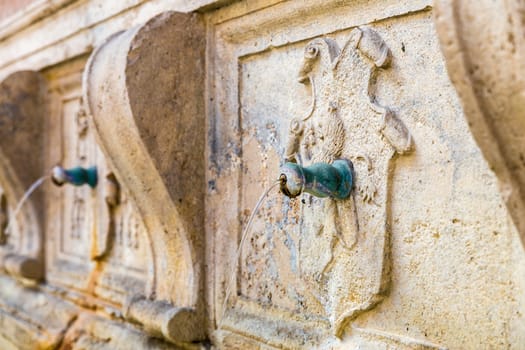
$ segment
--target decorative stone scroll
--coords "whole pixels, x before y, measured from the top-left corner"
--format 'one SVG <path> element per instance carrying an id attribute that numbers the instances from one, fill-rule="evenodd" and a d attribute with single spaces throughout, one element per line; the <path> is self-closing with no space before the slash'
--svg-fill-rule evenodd
<path id="1" fill-rule="evenodd" d="M 468 123 L 473 135 L 490 166 L 499 179 L 501 193 L 508 209 L 520 233 L 521 240 L 525 247 L 525 138 L 522 133 L 525 128 L 525 119 L 523 115 L 525 108 L 525 42 L 523 34 L 525 19 L 525 3 L 516 0 L 504 1 L 481 0 L 474 4 L 468 1 L 454 0 L 437 0 L 435 4 L 435 21 L 442 51 L 445 57 L 449 75 L 460 97 Z"/>
<path id="2" fill-rule="evenodd" d="M 146 227 L 153 257 L 151 278 L 148 282 L 147 295 L 143 297 L 138 295 L 129 302 L 125 315 L 129 320 L 143 325 L 145 330 L 154 336 L 162 336 L 171 341 L 192 341 L 204 338 L 205 329 L 202 325 L 204 315 L 202 263 L 203 259 L 204 119 L 204 27 L 199 15 L 168 12 L 156 16 L 143 25 L 115 34 L 94 51 L 86 66 L 83 79 L 84 101 L 98 140 L 114 173 L 114 179 L 108 178 L 106 202 L 109 206 L 114 204 L 111 193 L 117 190 L 116 179 L 136 207 Z M 101 238 L 97 243 L 97 255 L 103 253 L 105 239 Z"/>
<path id="3" fill-rule="evenodd" d="M 16 218 L 13 218 L 15 207 L 31 184 L 44 175 L 43 158 L 44 143 L 49 111 L 49 100 L 47 94 L 47 83 L 40 73 L 29 71 L 21 71 L 12 74 L 0 83 L 0 264 L 10 273 L 19 277 L 39 280 L 44 276 L 43 261 L 42 215 L 35 210 L 43 204 L 43 199 L 41 191 L 36 191 L 21 209 Z"/>

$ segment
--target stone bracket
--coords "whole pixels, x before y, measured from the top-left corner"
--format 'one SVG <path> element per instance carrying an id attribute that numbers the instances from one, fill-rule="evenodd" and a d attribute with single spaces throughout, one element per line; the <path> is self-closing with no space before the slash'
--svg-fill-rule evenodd
<path id="1" fill-rule="evenodd" d="M 43 266 L 39 260 L 27 256 L 15 254 L 9 254 L 5 256 L 3 263 L 6 270 L 10 274 L 16 277 L 29 279 L 36 280 L 41 280 L 44 276 L 44 270 Z"/>
<path id="2" fill-rule="evenodd" d="M 41 73 L 30 71 L 19 71 L 10 75 L 0 83 L 0 238 L 0 266 L 4 264 L 9 273 L 19 277 L 39 280 L 44 276 L 43 261 L 42 213 L 35 209 L 43 205 L 43 196 L 41 191 L 35 191 L 14 218 L 14 211 L 18 201 L 22 198 L 25 191 L 39 178 L 45 174 L 44 159 L 42 152 L 45 148 L 45 130 L 48 120 L 50 102 L 47 83 Z"/>
<path id="3" fill-rule="evenodd" d="M 93 52 L 85 68 L 83 79 L 83 100 L 97 140 L 119 185 L 135 205 L 145 224 L 152 251 L 153 262 L 145 293 L 147 298 L 134 298 L 127 308 L 127 319 L 143 325 L 147 332 L 174 341 L 189 341 L 204 339 L 204 327 L 196 327 L 198 317 L 203 324 L 204 308 L 202 266 L 204 231 L 204 138 L 205 112 L 204 108 L 205 38 L 204 24 L 200 15 L 165 12 L 150 19 L 147 23 L 113 35 Z M 164 300 L 150 302 L 146 299 Z"/>

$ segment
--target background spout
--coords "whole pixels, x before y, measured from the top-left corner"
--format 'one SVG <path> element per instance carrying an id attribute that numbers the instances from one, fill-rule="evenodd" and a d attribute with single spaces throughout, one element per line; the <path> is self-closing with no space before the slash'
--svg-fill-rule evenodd
<path id="1" fill-rule="evenodd" d="M 85 184 L 89 185 L 91 188 L 95 188 L 97 184 L 98 179 L 97 172 L 97 167 L 95 166 L 87 168 L 77 167 L 66 169 L 60 166 L 55 166 L 52 170 L 51 178 L 54 184 L 61 186 L 66 183 L 71 184 L 75 186 L 81 186 Z"/>

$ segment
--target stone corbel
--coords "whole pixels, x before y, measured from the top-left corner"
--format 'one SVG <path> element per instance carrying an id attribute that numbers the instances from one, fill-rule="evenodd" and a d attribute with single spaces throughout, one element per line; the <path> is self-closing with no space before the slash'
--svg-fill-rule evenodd
<path id="1" fill-rule="evenodd" d="M 38 191 L 33 194 L 21 209 L 16 218 L 10 217 L 14 212 L 16 205 L 33 182 L 44 175 L 43 156 L 45 130 L 49 108 L 47 89 L 47 85 L 44 78 L 38 72 L 28 71 L 21 71 L 12 74 L 0 83 L 0 186 L 3 190 L 0 206 L 1 235 L 0 250 L 0 265 L 9 273 L 18 277 L 39 280 L 44 277 L 43 258 L 42 218 L 41 209 L 43 207 L 42 194 Z"/>
<path id="2" fill-rule="evenodd" d="M 525 245 L 525 138 L 523 134 L 525 127 L 525 38 L 523 34 L 525 27 L 525 3 L 517 0 L 480 0 L 475 2 L 462 0 L 436 0 L 435 5 L 435 21 L 442 51 L 445 57 L 448 73 L 459 95 L 471 131 L 490 167 L 498 177 L 503 198 Z"/>
<path id="3" fill-rule="evenodd" d="M 115 34 L 93 52 L 84 71 L 83 89 L 87 112 L 100 145 L 121 187 L 135 204 L 146 225 L 153 254 L 153 264 L 146 298 L 134 298 L 125 308 L 126 318 L 142 325 L 149 334 L 176 342 L 194 341 L 205 338 L 203 285 L 204 195 L 204 123 L 205 32 L 203 23 L 199 15 L 167 12 L 153 18 L 143 25 Z"/>
<path id="4" fill-rule="evenodd" d="M 175 307 L 170 303 L 163 301 L 156 301 L 148 300 L 145 296 L 139 295 L 129 299 L 124 308 L 124 317 L 129 321 L 141 325 L 147 333 L 157 337 L 164 338 L 176 343 L 181 343 L 194 341 L 195 334 L 199 330 L 192 327 L 203 328 L 198 323 L 197 315 L 194 309 L 190 308 L 179 308 Z M 185 324 L 190 325 L 185 327 L 180 327 Z"/>

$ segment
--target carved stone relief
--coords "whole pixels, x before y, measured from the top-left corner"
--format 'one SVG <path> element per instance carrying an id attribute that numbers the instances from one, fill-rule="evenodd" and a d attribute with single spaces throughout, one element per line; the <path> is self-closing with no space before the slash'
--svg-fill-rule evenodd
<path id="1" fill-rule="evenodd" d="M 290 298 L 290 293 L 279 293 L 279 289 L 262 283 L 269 280 L 284 286 L 279 279 L 280 270 L 277 255 L 284 248 L 286 256 L 294 257 L 294 284 L 285 288 L 293 291 L 292 303 L 297 311 L 329 320 L 333 332 L 339 336 L 347 322 L 377 304 L 385 293 L 389 282 L 388 181 L 392 171 L 391 160 L 395 154 L 402 154 L 410 150 L 412 145 L 411 137 L 405 126 L 388 107 L 381 106 L 375 99 L 374 82 L 381 78 L 378 69 L 388 67 L 391 57 L 389 48 L 376 32 L 366 27 L 353 29 L 342 50 L 334 40 L 326 38 L 314 39 L 306 45 L 303 60 L 298 70 L 298 80 L 311 90 L 311 104 L 305 116 L 291 120 L 285 159 L 307 166 L 317 162 L 331 163 L 340 157 L 353 161 L 356 181 L 354 195 L 348 200 L 321 199 L 306 195 L 287 204 L 286 215 L 293 219 L 282 232 L 264 233 L 274 229 L 268 225 L 254 229 L 254 237 L 240 261 L 243 272 L 241 290 L 259 302 L 273 304 L 272 299 Z M 267 208 L 264 217 L 275 217 L 275 212 Z M 278 244 L 283 235 L 289 238 Z"/>
<path id="2" fill-rule="evenodd" d="M 37 191 L 14 217 L 14 212 L 21 198 L 29 186 L 44 174 L 43 160 L 40 151 L 44 146 L 44 135 L 46 128 L 46 116 L 48 112 L 49 104 L 47 93 L 47 84 L 40 73 L 29 71 L 15 73 L 6 78 L 0 85 L 0 265 L 7 269 L 13 275 L 37 280 L 43 278 L 43 229 L 42 225 L 43 215 L 35 210 L 43 203 L 42 191 Z"/>
<path id="3" fill-rule="evenodd" d="M 0 83 L 0 222 L 1 229 L 0 267 L 13 277 L 1 275 L 0 302 L 0 347 L 5 348 L 54 348 L 61 342 L 63 333 L 75 316 L 74 308 L 67 303 L 44 293 L 34 287 L 34 280 L 42 281 L 44 274 L 44 231 L 43 218 L 45 214 L 42 209 L 47 198 L 47 187 L 37 189 L 21 208 L 15 218 L 15 211 L 25 191 L 40 177 L 46 173 L 45 166 L 47 159 L 43 152 L 46 148 L 47 136 L 51 129 L 48 118 L 51 110 L 51 102 L 48 83 L 42 73 L 22 71 L 13 74 Z M 33 284 L 33 288 L 24 288 L 20 281 Z M 49 318 L 50 313 L 54 315 L 53 319 Z"/>
<path id="4" fill-rule="evenodd" d="M 215 239 L 209 250 L 214 259 L 216 289 L 211 296 L 218 330 L 214 334 L 214 340 L 225 347 L 249 347 L 260 342 L 278 347 L 301 348 L 305 344 L 326 349 L 347 339 L 361 339 L 353 329 L 376 312 L 381 301 L 391 293 L 391 270 L 390 247 L 392 220 L 392 179 L 397 176 L 396 163 L 405 165 L 418 157 L 410 131 L 405 125 L 408 104 L 417 103 L 418 94 L 392 97 L 398 75 L 409 72 L 400 45 L 404 32 L 394 19 L 387 19 L 384 23 L 341 27 L 344 16 L 335 9 L 304 19 L 292 4 L 281 4 L 241 18 L 225 19 L 218 14 L 209 58 L 213 73 L 209 105 L 208 170 L 207 228 Z M 278 179 L 280 165 L 287 161 L 294 161 L 306 167 L 318 162 L 331 163 L 338 158 L 349 159 L 354 164 L 355 184 L 352 196 L 347 200 L 319 199 L 306 194 L 291 200 L 273 190 L 256 214 L 239 258 L 235 260 L 236 252 L 247 222 L 260 194 Z M 401 348 L 404 341 L 397 335 L 378 336 L 374 329 L 363 329 L 371 344 L 389 344 L 388 337 Z M 284 16 L 296 26 L 306 25 L 306 32 L 263 19 L 270 13 L 276 18 Z M 422 13 L 406 15 L 406 21 L 429 20 Z M 337 25 L 320 20 L 324 16 L 338 18 Z M 425 341 L 422 337 L 408 341 L 423 347 Z M 358 17 L 345 23 L 364 23 Z M 307 10 L 314 14 L 318 8 L 313 5 Z M 226 303 L 224 299 L 230 287 L 231 292 Z M 315 27 L 317 17 L 323 25 Z M 352 12 L 348 4 L 344 13 Z M 375 8 L 374 17 L 382 12 Z M 429 343 L 429 348 L 440 348 Z"/>
<path id="5" fill-rule="evenodd" d="M 100 241 L 100 237 L 93 237 L 92 251 L 103 245 L 104 249 L 103 255 L 96 255 L 92 252 L 92 259 L 107 262 L 106 267 L 100 271 L 94 290 L 95 294 L 109 300 L 116 301 L 123 306 L 130 298 L 136 295 L 147 294 L 147 282 L 151 277 L 151 272 L 147 268 L 153 259 L 144 222 L 138 211 L 122 190 L 122 194 L 117 194 L 118 204 L 111 207 L 110 222 L 106 236 L 105 241 Z M 114 186 L 116 180 L 110 180 L 110 187 Z"/>
<path id="6" fill-rule="evenodd" d="M 96 192 L 87 186 L 64 186 L 58 190 L 63 193 L 64 217 L 59 254 L 67 260 L 89 262 L 92 233 L 99 231 L 96 218 L 95 211 L 98 206 Z M 103 160 L 94 139 L 92 132 L 88 132 L 88 127 L 82 120 L 85 116 L 80 97 L 80 81 L 77 80 L 77 84 L 71 86 L 69 91 L 63 91 L 62 106 L 62 118 L 63 122 L 62 129 L 63 155 L 59 162 L 66 167 L 80 166 L 87 167 L 96 164 L 100 166 Z M 78 277 L 85 279 L 81 273 Z M 76 75 L 78 80 L 78 72 Z"/>
<path id="7" fill-rule="evenodd" d="M 41 259 L 43 246 L 32 202 L 20 214 L 26 217 L 13 223 L 13 232 L 4 230 L 16 199 L 29 184 L 16 181 L 26 181 L 32 173 L 45 174 L 45 168 L 58 163 L 65 167 L 97 167 L 98 186 L 47 187 L 45 215 L 54 219 L 46 221 L 46 281 L 37 292 L 43 312 L 27 310 L 15 299 L 24 287 L 15 287 L 0 296 L 0 324 L 40 330 L 36 332 L 28 331 L 24 340 L 17 340 L 8 326 L 1 337 L 25 348 L 28 340 L 45 349 L 61 342 L 67 328 L 66 340 L 72 347 L 100 341 L 100 333 L 70 326 L 74 319 L 82 320 L 80 308 L 85 307 L 112 315 L 112 319 L 86 317 L 97 327 L 111 327 L 119 323 L 133 323 L 141 332 L 123 331 L 108 344 L 123 342 L 126 335 L 144 344 L 152 335 L 180 345 L 205 338 L 202 268 L 203 197 L 199 188 L 204 181 L 202 160 L 194 158 L 193 153 L 203 154 L 204 27 L 200 16 L 168 12 L 153 18 L 147 23 L 112 36 L 94 52 L 89 61 L 83 56 L 50 68 L 43 73 L 49 81 L 49 89 L 39 82 L 44 79 L 36 73 L 22 73 L 1 83 L 0 102 L 7 115 L 0 122 L 6 123 L 0 134 L 13 132 L 12 128 L 26 128 L 24 118 L 46 118 L 45 122 L 32 119 L 28 126 L 46 125 L 46 133 L 28 128 L 16 134 L 18 143 L 44 149 L 48 152 L 44 166 L 37 170 L 31 149 L 18 149 L 8 142 L 12 138 L 0 138 L 0 149 L 8 155 L 0 154 L 0 192 L 1 264 L 8 272 L 21 277 L 39 279 L 23 254 Z M 21 316 L 35 319 L 18 321 L 9 314 L 3 319 L 3 311 L 12 312 L 9 304 L 18 305 Z M 61 320 L 47 326 L 44 317 L 54 305 Z M 121 65 L 105 64 L 106 59 L 114 60 L 122 59 Z M 100 69 L 108 69 L 117 75 L 101 74 Z M 49 97 L 49 114 L 42 96 Z M 14 158 L 18 151 L 26 164 Z M 48 144 L 38 144 L 45 134 Z M 26 113 L 31 107 L 42 113 Z M 34 227 L 29 238 L 25 232 Z"/>
<path id="8" fill-rule="evenodd" d="M 332 39 L 315 39 L 306 46 L 304 60 L 300 69 L 299 81 L 310 85 L 312 93 L 312 110 L 300 120 L 292 119 L 290 142 L 298 146 L 294 147 L 289 144 L 287 158 L 307 165 L 318 162 L 331 163 L 340 157 L 352 160 L 356 177 L 355 192 L 351 199 L 340 202 L 333 199 L 318 199 L 307 195 L 301 206 L 300 238 L 298 245 L 298 258 L 299 272 L 306 288 L 323 308 L 323 314 L 329 318 L 334 332 L 339 335 L 346 323 L 381 300 L 389 281 L 388 189 L 388 182 L 391 171 L 391 160 L 395 153 L 401 154 L 411 150 L 411 137 L 403 124 L 390 109 L 377 104 L 372 85 L 377 78 L 377 69 L 387 67 L 390 61 L 390 50 L 376 32 L 368 28 L 357 28 L 350 33 L 350 37 L 341 50 Z"/>

